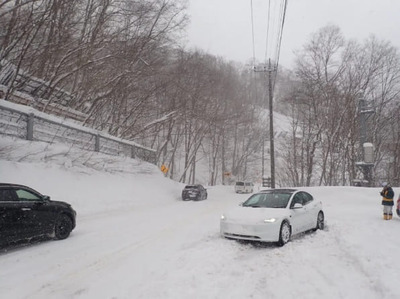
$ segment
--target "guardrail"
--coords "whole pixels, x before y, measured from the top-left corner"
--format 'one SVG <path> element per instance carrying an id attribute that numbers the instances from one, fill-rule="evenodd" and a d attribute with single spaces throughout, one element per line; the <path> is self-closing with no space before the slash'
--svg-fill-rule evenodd
<path id="1" fill-rule="evenodd" d="M 40 141 L 52 143 L 58 142 L 72 145 L 85 150 L 98 152 L 116 156 L 122 156 L 140 159 L 151 163 L 156 164 L 156 151 L 139 145 L 134 142 L 125 140 L 88 128 L 82 126 L 66 120 L 62 120 L 54 116 L 48 115 L 32 108 L 0 100 L 0 134 L 17 137 L 23 139 L 35 141 Z"/>

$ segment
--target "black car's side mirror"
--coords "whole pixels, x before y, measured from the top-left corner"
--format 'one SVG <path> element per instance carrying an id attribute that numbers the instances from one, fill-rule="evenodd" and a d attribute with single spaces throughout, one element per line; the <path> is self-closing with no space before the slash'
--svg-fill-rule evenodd
<path id="1" fill-rule="evenodd" d="M 50 201 L 50 196 L 45 195 L 41 198 L 45 201 Z"/>

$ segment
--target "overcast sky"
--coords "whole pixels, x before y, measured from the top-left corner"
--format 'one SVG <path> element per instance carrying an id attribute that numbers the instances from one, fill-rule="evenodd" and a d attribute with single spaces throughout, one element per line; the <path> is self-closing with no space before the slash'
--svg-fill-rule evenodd
<path id="1" fill-rule="evenodd" d="M 310 39 L 310 35 L 324 26 L 331 24 L 339 26 L 346 38 L 354 38 L 361 41 L 373 34 L 380 39 L 387 40 L 400 49 L 400 0 L 288 0 L 286 16 L 280 55 L 280 63 L 287 68 L 293 66 L 295 56 L 294 51 L 298 50 Z M 251 0 L 188 0 L 191 23 L 188 29 L 188 46 L 200 48 L 212 54 L 244 63 L 252 61 L 253 57 L 252 24 L 251 19 Z M 266 57 L 273 56 L 273 51 L 266 55 L 267 39 L 268 0 L 253 0 L 253 6 L 255 58 L 260 61 L 265 61 Z M 274 2 L 280 3 L 282 0 L 271 0 L 271 23 L 278 23 L 277 11 L 273 12 Z M 276 32 L 274 25 L 270 25 L 270 32 Z"/>

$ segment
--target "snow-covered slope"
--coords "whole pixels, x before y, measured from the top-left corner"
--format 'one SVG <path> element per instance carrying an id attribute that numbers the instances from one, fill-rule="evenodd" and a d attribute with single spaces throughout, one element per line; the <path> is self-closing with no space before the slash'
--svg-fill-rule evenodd
<path id="1" fill-rule="evenodd" d="M 323 201 L 327 221 L 325 230 L 298 236 L 282 248 L 271 245 L 258 246 L 222 239 L 219 235 L 219 217 L 222 212 L 245 200 L 248 196 L 235 194 L 231 187 L 218 186 L 208 189 L 208 200 L 197 202 L 182 202 L 179 197 L 183 185 L 166 179 L 155 166 L 143 162 L 80 152 L 59 146 L 12 140 L 0 137 L 0 182 L 13 182 L 26 184 L 55 199 L 70 202 L 78 213 L 77 226 L 68 239 L 61 241 L 48 241 L 32 245 L 9 248 L 0 251 L 0 298 L 189 298 L 369 298 L 398 298 L 397 281 L 400 274 L 400 261 L 398 257 L 400 241 L 397 237 L 400 223 L 400 218 L 396 216 L 390 221 L 382 220 L 379 192 L 377 188 L 333 187 L 307 189 L 316 197 Z M 400 194 L 400 188 L 395 188 L 396 195 Z"/>

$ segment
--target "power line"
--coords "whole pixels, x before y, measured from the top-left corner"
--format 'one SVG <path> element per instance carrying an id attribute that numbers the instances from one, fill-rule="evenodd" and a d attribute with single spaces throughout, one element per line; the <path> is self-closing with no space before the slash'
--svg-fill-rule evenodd
<path id="1" fill-rule="evenodd" d="M 259 26 L 257 19 L 266 20 L 265 58 L 263 62 L 265 66 L 268 64 L 270 58 L 275 69 L 278 66 L 279 62 L 282 40 L 287 7 L 287 0 L 268 0 L 264 17 L 259 14 L 263 14 L 264 10 L 259 10 L 260 6 L 256 7 L 252 0 L 251 0 L 250 4 L 252 39 L 252 55 L 253 65 L 255 66 L 257 59 L 256 55 L 257 37 L 257 29 Z"/>
<path id="2" fill-rule="evenodd" d="M 266 44 L 265 59 L 265 64 L 268 58 L 268 53 L 269 37 L 269 32 L 270 24 L 269 19 L 270 21 L 271 0 L 269 0 L 268 7 L 268 16 L 267 21 L 268 19 L 267 28 Z"/>
<path id="3" fill-rule="evenodd" d="M 254 24 L 253 7 L 253 1 L 251 0 L 251 19 L 252 31 L 252 35 L 253 51 L 253 65 L 255 65 L 255 41 L 254 28 Z"/>
<path id="4" fill-rule="evenodd" d="M 274 75 L 273 85 L 273 89 L 274 91 L 278 70 L 279 62 L 281 46 L 282 43 L 283 31 L 285 21 L 287 6 L 287 0 L 283 0 L 281 8 L 281 12 L 282 14 L 280 18 L 281 24 L 279 31 L 279 39 L 277 45 L 277 50 L 276 55 L 277 55 L 275 67 L 276 69 L 276 71 Z"/>
<path id="5" fill-rule="evenodd" d="M 286 13 L 287 5 L 287 0 L 283 0 L 281 7 L 281 12 L 282 14 L 280 18 L 281 22 L 281 25 L 279 29 L 279 39 L 277 45 L 277 52 L 276 67 L 278 66 L 279 62 L 280 52 L 282 40 L 284 24 L 285 22 Z"/>
<path id="6" fill-rule="evenodd" d="M 251 17 L 252 27 L 253 49 L 253 57 L 254 71 L 268 72 L 269 117 L 270 137 L 270 145 L 271 187 L 275 189 L 275 163 L 273 119 L 273 96 L 277 74 L 282 40 L 284 23 L 286 15 L 287 4 L 287 0 L 281 0 L 279 9 L 276 40 L 272 46 L 275 46 L 274 66 L 271 63 L 271 57 L 267 56 L 272 54 L 269 52 L 270 40 L 270 28 L 272 23 L 271 10 L 271 0 L 268 0 L 268 9 L 266 47 L 265 62 L 262 69 L 258 70 L 255 65 L 255 46 L 254 27 L 253 4 L 251 0 Z M 262 165 L 263 165 L 262 173 L 264 174 L 264 153 L 262 156 L 263 161 Z"/>

